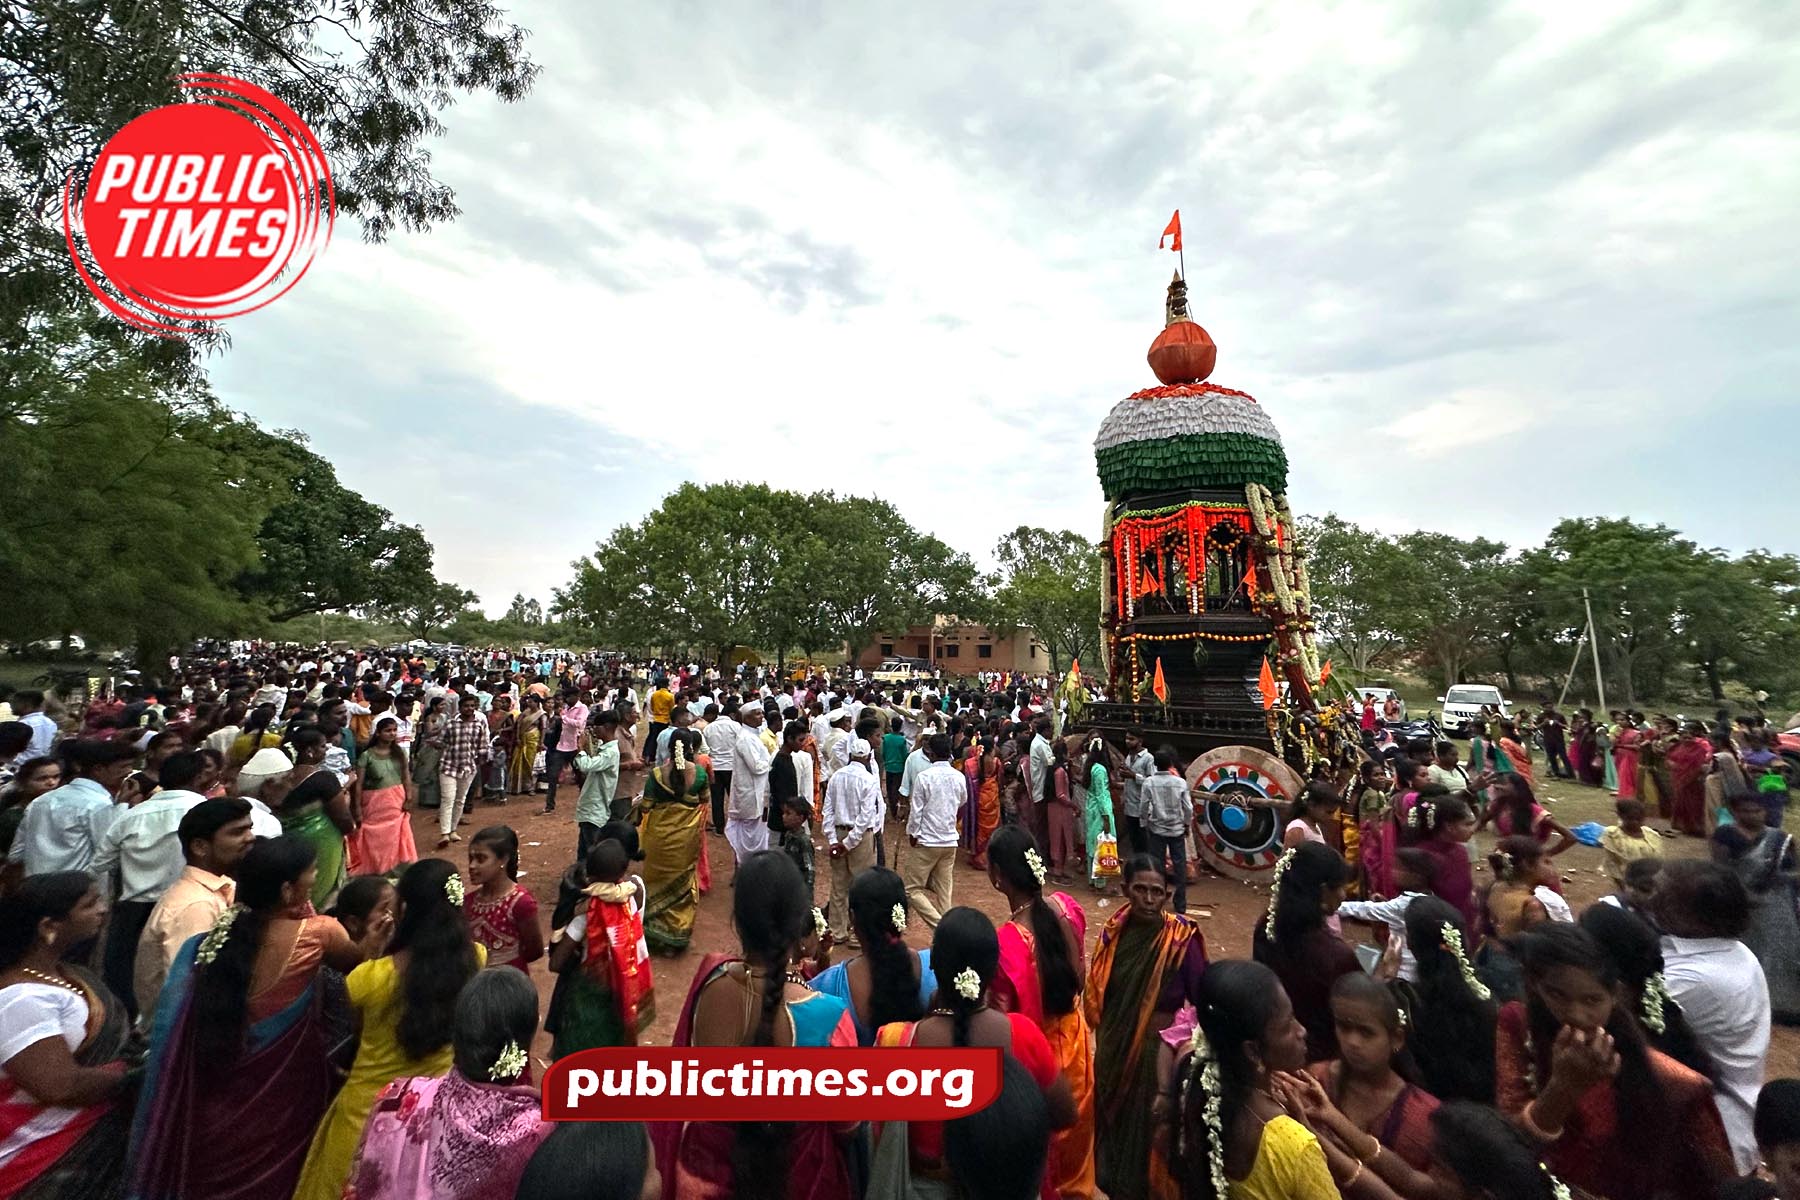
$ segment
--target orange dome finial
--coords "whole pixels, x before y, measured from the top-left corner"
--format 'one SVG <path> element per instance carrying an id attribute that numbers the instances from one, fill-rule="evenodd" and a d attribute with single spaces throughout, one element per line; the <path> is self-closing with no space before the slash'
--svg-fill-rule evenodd
<path id="1" fill-rule="evenodd" d="M 1155 339 L 1147 356 L 1149 364 L 1159 380 L 1166 385 L 1202 382 L 1209 376 L 1216 363 L 1217 347 L 1210 335 L 1188 316 L 1185 281 L 1177 273 L 1169 286 L 1166 307 L 1166 327 Z"/>

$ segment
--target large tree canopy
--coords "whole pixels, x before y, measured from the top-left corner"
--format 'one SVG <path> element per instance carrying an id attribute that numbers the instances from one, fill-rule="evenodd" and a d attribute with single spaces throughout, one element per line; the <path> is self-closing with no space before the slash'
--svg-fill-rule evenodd
<path id="1" fill-rule="evenodd" d="M 1085 656 L 1094 670 L 1099 668 L 1100 550 L 1079 533 L 1020 526 L 1000 539 L 993 551 L 1001 570 L 992 577 L 988 624 L 1001 634 L 1028 628 L 1046 645 L 1053 673 L 1061 674 L 1069 664 Z"/>
<path id="2" fill-rule="evenodd" d="M 140 334 L 98 313 L 70 265 L 60 225 L 60 191 L 68 174 L 85 170 L 112 134 L 140 114 L 178 99 L 175 77 L 185 70 L 235 75 L 265 88 L 287 103 L 319 136 L 332 167 L 337 213 L 358 219 L 365 237 L 378 241 L 394 228 L 423 229 L 457 215 L 453 193 L 432 174 L 427 142 L 442 131 L 439 116 L 459 92 L 486 91 L 510 101 L 526 93 L 537 71 L 522 49 L 526 34 L 486 0 L 169 0 L 152 5 L 127 5 L 71 0 L 0 0 L 0 193 L 0 319 L 0 358 L 16 352 L 36 335 L 40 322 L 61 312 L 78 311 L 129 345 L 160 371 L 178 373 L 194 369 L 189 344 Z M 216 331 L 200 330 L 199 345 L 216 339 Z"/>

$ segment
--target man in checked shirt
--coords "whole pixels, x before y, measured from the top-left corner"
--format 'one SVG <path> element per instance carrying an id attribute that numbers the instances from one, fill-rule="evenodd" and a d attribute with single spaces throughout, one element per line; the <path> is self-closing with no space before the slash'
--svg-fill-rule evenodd
<path id="1" fill-rule="evenodd" d="M 440 749 L 439 780 L 440 804 L 439 808 L 440 838 L 436 848 L 442 850 L 462 837 L 454 831 L 462 814 L 467 796 L 490 749 L 489 725 L 479 714 L 479 701 L 475 695 L 466 693 L 460 696 L 457 719 L 448 723 L 438 737 Z"/>

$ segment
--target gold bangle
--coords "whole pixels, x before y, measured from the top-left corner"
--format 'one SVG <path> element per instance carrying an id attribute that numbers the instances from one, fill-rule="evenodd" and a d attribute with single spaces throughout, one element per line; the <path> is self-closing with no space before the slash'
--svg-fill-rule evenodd
<path id="1" fill-rule="evenodd" d="M 1338 1184 L 1340 1191 L 1348 1189 L 1355 1185 L 1363 1172 L 1364 1168 L 1362 1163 L 1358 1162 L 1355 1170 L 1349 1178 Z"/>
<path id="2" fill-rule="evenodd" d="M 1378 1159 L 1383 1149 L 1383 1145 L 1378 1137 L 1371 1135 L 1374 1148 L 1367 1156 L 1360 1156 L 1360 1161 L 1364 1164 L 1372 1164 Z"/>

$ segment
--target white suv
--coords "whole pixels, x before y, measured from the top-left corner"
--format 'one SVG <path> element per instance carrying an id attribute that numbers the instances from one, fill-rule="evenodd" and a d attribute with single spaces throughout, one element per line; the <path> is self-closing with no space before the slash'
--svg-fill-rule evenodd
<path id="1" fill-rule="evenodd" d="M 1468 722 L 1479 717 L 1484 706 L 1495 708 L 1504 719 L 1511 716 L 1509 704 L 1496 687 L 1485 685 L 1460 684 L 1449 688 L 1446 694 L 1437 698 L 1442 708 L 1439 721 L 1446 733 L 1457 736 L 1468 736 Z"/>

